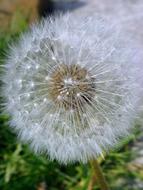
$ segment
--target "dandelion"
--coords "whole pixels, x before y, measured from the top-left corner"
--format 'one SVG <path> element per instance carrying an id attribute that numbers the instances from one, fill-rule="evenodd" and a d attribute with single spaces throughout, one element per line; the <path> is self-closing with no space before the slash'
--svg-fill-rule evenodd
<path id="1" fill-rule="evenodd" d="M 34 25 L 27 33 L 22 36 L 18 44 L 11 46 L 11 50 L 5 65 L 5 73 L 2 78 L 4 83 L 3 92 L 6 99 L 5 109 L 11 116 L 10 124 L 17 132 L 22 141 L 29 143 L 34 151 L 38 153 L 46 153 L 53 160 L 55 159 L 61 163 L 68 164 L 66 163 L 78 161 L 85 163 L 92 159 L 102 155 L 116 145 L 119 139 L 123 136 L 128 135 L 132 126 L 137 113 L 138 104 L 140 100 L 141 96 L 140 78 L 141 74 L 139 65 L 142 59 L 142 53 L 140 47 L 130 37 L 124 33 L 121 26 L 116 24 L 107 18 L 96 15 L 92 18 L 76 18 L 71 14 L 67 15 L 46 19 L 39 24 Z"/>

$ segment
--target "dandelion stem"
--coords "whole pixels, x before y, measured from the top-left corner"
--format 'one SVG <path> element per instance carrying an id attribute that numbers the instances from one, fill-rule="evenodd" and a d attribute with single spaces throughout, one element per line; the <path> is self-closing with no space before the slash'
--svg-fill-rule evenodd
<path id="1" fill-rule="evenodd" d="M 88 190 L 93 190 L 94 188 L 94 186 L 97 182 L 98 184 L 101 188 L 101 190 L 109 190 L 109 188 L 106 181 L 104 177 L 101 169 L 99 164 L 97 160 L 94 160 L 90 161 L 90 162 L 93 172 L 92 177 L 88 187 Z"/>

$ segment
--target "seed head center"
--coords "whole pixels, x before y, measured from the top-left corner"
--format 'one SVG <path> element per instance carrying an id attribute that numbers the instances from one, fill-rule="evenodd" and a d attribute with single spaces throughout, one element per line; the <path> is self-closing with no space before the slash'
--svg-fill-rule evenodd
<path id="1" fill-rule="evenodd" d="M 62 64 L 56 68 L 51 74 L 49 84 L 49 93 L 50 99 L 52 99 L 57 106 L 61 106 L 66 109 L 71 110 L 76 109 L 81 106 L 90 101 L 92 96 L 93 96 L 94 92 L 93 82 L 94 80 L 88 72 L 87 69 L 75 64 L 69 65 Z"/>

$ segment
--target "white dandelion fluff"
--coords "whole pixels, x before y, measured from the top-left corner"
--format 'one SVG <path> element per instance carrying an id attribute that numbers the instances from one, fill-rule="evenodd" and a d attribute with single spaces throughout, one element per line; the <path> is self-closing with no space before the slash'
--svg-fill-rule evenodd
<path id="1" fill-rule="evenodd" d="M 115 145 L 121 137 L 127 135 L 131 127 L 137 112 L 138 103 L 141 97 L 141 91 L 140 82 L 141 74 L 139 65 L 142 60 L 142 53 L 139 45 L 132 41 L 129 37 L 125 37 L 123 32 L 120 26 L 107 19 L 102 18 L 96 15 L 92 18 L 76 18 L 71 14 L 45 20 L 40 24 L 34 25 L 31 30 L 22 36 L 18 44 L 11 47 L 11 50 L 5 65 L 5 73 L 2 78 L 4 83 L 3 92 L 6 98 L 5 109 L 11 116 L 11 126 L 16 129 L 20 138 L 24 141 L 29 143 L 34 151 L 39 153 L 43 152 L 50 156 L 51 159 L 55 159 L 62 163 L 65 163 L 77 161 L 86 162 L 90 159 L 97 157 Z"/>

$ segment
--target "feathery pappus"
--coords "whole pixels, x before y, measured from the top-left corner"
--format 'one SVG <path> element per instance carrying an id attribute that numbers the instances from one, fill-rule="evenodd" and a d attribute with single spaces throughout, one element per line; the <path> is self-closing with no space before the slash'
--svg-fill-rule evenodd
<path id="1" fill-rule="evenodd" d="M 24 34 L 22 36 L 17 44 L 11 46 L 9 55 L 7 57 L 4 72 L 2 79 L 4 83 L 3 88 L 3 92 L 5 99 L 5 109 L 11 116 L 10 124 L 17 132 L 22 141 L 29 143 L 33 150 L 38 153 L 46 153 L 52 160 L 55 159 L 62 163 L 66 164 L 70 162 L 80 161 L 84 163 L 93 158 L 96 158 L 116 145 L 119 139 L 123 136 L 128 135 L 138 111 L 139 102 L 141 98 L 141 70 L 139 66 L 143 57 L 141 47 L 124 31 L 120 25 L 106 18 L 96 15 L 92 17 L 80 18 L 75 18 L 73 14 L 66 14 L 51 18 L 47 18 L 41 22 L 32 26 L 30 30 Z"/>

